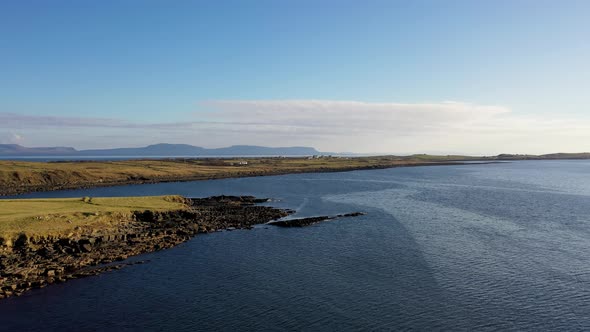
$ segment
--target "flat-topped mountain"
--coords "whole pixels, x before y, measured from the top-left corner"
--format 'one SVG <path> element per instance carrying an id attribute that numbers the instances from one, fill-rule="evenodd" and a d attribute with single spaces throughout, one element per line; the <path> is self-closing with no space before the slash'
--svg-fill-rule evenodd
<path id="1" fill-rule="evenodd" d="M 0 144 L 0 156 L 16 156 L 45 155 L 69 155 L 78 152 L 74 148 L 68 147 L 37 147 L 31 148 L 25 147 L 15 144 Z"/>
<path id="2" fill-rule="evenodd" d="M 259 155 L 269 156 L 280 155 L 303 156 L 321 154 L 316 149 L 309 147 L 268 147 L 258 146 L 238 145 L 222 148 L 209 149 L 201 147 L 184 144 L 167 144 L 163 143 L 136 148 L 121 148 L 105 149 L 79 150 L 69 147 L 25 147 L 15 144 L 0 144 L 0 156 L 250 156 Z"/>

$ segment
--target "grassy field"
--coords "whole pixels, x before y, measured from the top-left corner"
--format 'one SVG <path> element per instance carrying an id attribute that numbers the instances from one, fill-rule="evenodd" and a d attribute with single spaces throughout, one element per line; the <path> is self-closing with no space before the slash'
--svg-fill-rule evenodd
<path id="1" fill-rule="evenodd" d="M 84 198 L 44 199 L 13 199 L 0 201 L 0 237 L 7 239 L 13 238 L 19 234 L 25 234 L 30 237 L 65 234 L 72 231 L 79 226 L 92 226 L 95 230 L 104 227 L 109 227 L 112 223 L 129 217 L 133 211 L 140 211 L 147 210 L 158 211 L 177 210 L 186 208 L 181 196 L 153 196 L 151 197 Z"/>
<path id="2" fill-rule="evenodd" d="M 452 158 L 441 157 L 431 160 L 424 157 L 415 158 L 401 157 L 363 157 L 349 158 L 323 157 L 318 159 L 298 158 L 257 158 L 235 159 L 184 159 L 72 162 L 38 162 L 0 161 L 0 194 L 8 195 L 26 192 L 133 183 L 194 180 L 279 174 L 308 172 L 337 171 L 371 168 L 380 168 L 421 164 L 431 162 L 443 162 Z"/>
<path id="3" fill-rule="evenodd" d="M 549 159 L 590 159 L 590 154 L 582 153 L 580 154 L 557 154 L 537 156 L 527 155 L 503 155 L 487 157 L 475 157 L 456 155 L 442 156 L 428 155 L 356 157 L 351 158 L 341 157 L 301 158 L 270 158 L 195 159 L 134 160 L 120 161 L 90 161 L 42 162 L 0 161 L 0 195 L 10 195 L 28 192 L 139 183 L 198 180 L 237 177 L 313 172 L 341 171 L 363 169 L 438 164 L 475 160 L 486 161 L 530 160 Z"/>

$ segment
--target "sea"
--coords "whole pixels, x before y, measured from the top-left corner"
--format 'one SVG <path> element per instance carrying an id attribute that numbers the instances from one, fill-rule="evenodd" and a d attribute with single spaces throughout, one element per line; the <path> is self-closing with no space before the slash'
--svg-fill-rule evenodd
<path id="1" fill-rule="evenodd" d="M 23 198 L 181 194 L 191 198 L 218 195 L 249 195 L 271 198 L 269 205 L 297 210 L 296 217 L 365 212 L 365 216 L 338 219 L 302 228 L 281 228 L 263 224 L 251 230 L 229 231 L 200 235 L 174 248 L 131 258 L 148 262 L 92 277 L 70 281 L 0 301 L 0 330 L 11 331 L 392 331 L 590 331 L 590 161 L 517 161 L 502 163 L 398 168 L 331 173 L 316 173 L 190 182 L 135 185 L 40 193 L 18 196 Z"/>

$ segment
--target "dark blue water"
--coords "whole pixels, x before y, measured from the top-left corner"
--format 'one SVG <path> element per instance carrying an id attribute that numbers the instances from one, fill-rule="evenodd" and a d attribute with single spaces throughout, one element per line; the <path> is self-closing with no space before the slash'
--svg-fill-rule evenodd
<path id="1" fill-rule="evenodd" d="M 526 330 L 590 330 L 590 161 L 543 161 L 480 165 L 406 168 L 340 173 L 310 174 L 117 187 L 35 194 L 27 197 L 58 197 L 180 194 L 188 196 L 227 194 L 237 195 L 246 194 L 281 199 L 270 204 L 297 209 L 299 216 L 364 211 L 368 215 L 323 223 L 300 229 L 284 229 L 262 225 L 250 231 L 235 231 L 203 235 L 172 249 L 142 256 L 148 263 L 34 291 L 22 297 L 0 301 L 0 329 L 9 331 L 30 330 L 80 331 L 157 330 L 185 331 L 204 330 Z"/>

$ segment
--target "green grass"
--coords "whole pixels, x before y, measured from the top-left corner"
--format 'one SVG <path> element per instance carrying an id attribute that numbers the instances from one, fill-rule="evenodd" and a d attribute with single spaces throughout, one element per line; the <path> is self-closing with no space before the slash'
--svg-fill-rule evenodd
<path id="1" fill-rule="evenodd" d="M 307 172 L 348 170 L 366 167 L 385 167 L 407 165 L 429 161 L 422 158 L 392 157 L 321 158 L 317 159 L 297 158 L 267 158 L 156 160 L 103 161 L 83 162 L 36 162 L 0 161 L 0 194 L 15 194 L 29 191 L 71 188 L 143 182 L 153 182 L 183 180 L 193 180 L 278 174 Z M 247 161 L 248 165 L 236 165 L 239 160 Z M 445 161 L 444 157 L 433 161 Z"/>
<path id="2" fill-rule="evenodd" d="M 25 234 L 30 237 L 65 234 L 69 233 L 79 226 L 91 226 L 97 229 L 110 226 L 119 221 L 128 220 L 132 212 L 138 210 L 149 210 L 156 211 L 177 210 L 186 208 L 181 196 L 151 196 L 149 197 L 85 198 L 35 199 L 22 199 L 0 200 L 0 237 L 11 239 L 20 234 Z"/>
<path id="3" fill-rule="evenodd" d="M 336 157 L 325 157 L 313 159 L 299 157 L 289 158 L 270 157 L 266 158 L 184 159 L 105 161 L 33 162 L 11 161 L 0 161 L 0 195 L 8 195 L 34 191 L 41 191 L 133 183 L 196 180 L 308 172 L 341 171 L 365 168 L 379 168 L 459 161 L 479 160 L 483 161 L 539 159 L 590 159 L 590 154 L 585 153 L 577 154 L 557 154 L 536 156 L 530 155 L 504 155 L 483 157 L 455 155 L 446 155 L 442 156 L 421 154 L 406 156 Z M 248 165 L 239 165 L 238 161 L 247 161 Z"/>

